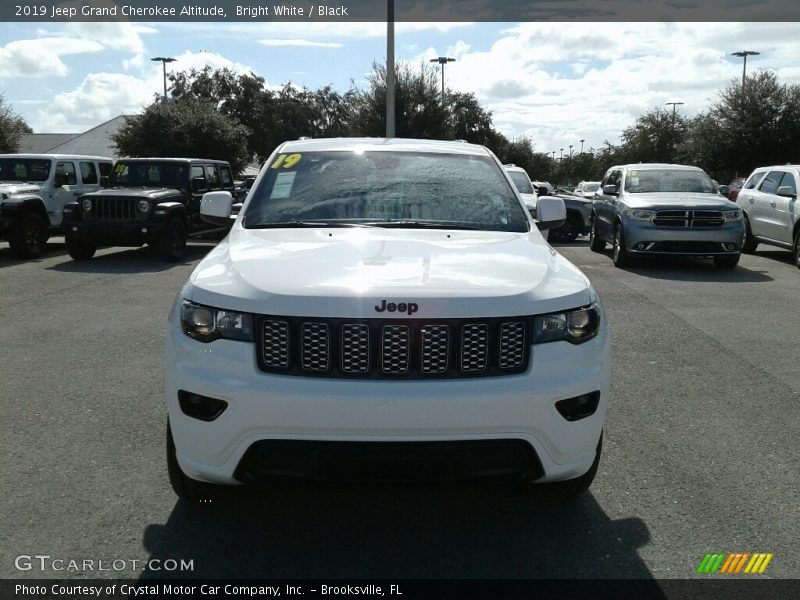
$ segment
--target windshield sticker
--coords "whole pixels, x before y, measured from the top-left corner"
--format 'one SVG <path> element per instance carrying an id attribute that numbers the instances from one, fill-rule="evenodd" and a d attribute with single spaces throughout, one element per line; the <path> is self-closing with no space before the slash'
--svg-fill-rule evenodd
<path id="1" fill-rule="evenodd" d="M 270 197 L 270 199 L 285 199 L 290 197 L 296 175 L 296 171 L 286 172 L 277 174 Z"/>
<path id="2" fill-rule="evenodd" d="M 629 171 L 629 176 L 633 177 L 638 175 L 638 171 L 636 170 L 631 170 L 633 171 Z"/>
<path id="3" fill-rule="evenodd" d="M 274 169 L 289 169 L 295 166 L 301 159 L 302 155 L 298 153 L 288 155 L 282 154 L 272 163 L 271 168 Z"/>
<path id="4" fill-rule="evenodd" d="M 119 174 L 123 173 L 126 167 L 124 164 L 117 164 L 115 169 L 117 174 Z"/>

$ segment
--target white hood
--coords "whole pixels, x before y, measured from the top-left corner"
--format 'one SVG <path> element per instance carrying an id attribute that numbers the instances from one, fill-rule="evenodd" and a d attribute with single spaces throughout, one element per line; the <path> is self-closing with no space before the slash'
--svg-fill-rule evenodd
<path id="1" fill-rule="evenodd" d="M 40 187 L 36 185 L 22 182 L 15 182 L 11 183 L 0 183 L 0 195 L 10 196 L 22 194 L 35 194 L 40 192 Z"/>
<path id="2" fill-rule="evenodd" d="M 586 305 L 594 299 L 587 277 L 545 243 L 537 230 L 527 233 L 361 228 L 290 229 L 243 229 L 238 223 L 231 232 L 197 267 L 183 291 L 184 298 L 212 307 L 256 313 L 291 316 L 408 318 L 406 314 L 375 311 L 384 300 L 388 303 L 415 303 L 419 308 L 414 318 L 514 316 L 557 311 Z"/>

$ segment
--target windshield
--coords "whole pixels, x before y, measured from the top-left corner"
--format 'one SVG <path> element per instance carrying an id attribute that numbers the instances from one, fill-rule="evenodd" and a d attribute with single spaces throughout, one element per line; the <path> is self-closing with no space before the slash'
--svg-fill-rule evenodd
<path id="1" fill-rule="evenodd" d="M 710 178 L 704 172 L 686 169 L 648 169 L 639 171 L 635 170 L 628 171 L 624 188 L 626 192 L 635 193 L 662 192 L 717 193 Z"/>
<path id="2" fill-rule="evenodd" d="M 0 160 L 0 181 L 35 182 L 40 182 L 48 180 L 52 164 L 52 160 L 44 159 L 4 158 Z"/>
<path id="3" fill-rule="evenodd" d="M 588 193 L 594 192 L 599 188 L 600 182 L 585 182 L 582 189 L 583 192 Z"/>
<path id="4" fill-rule="evenodd" d="M 134 162 L 118 161 L 115 165 L 111 179 L 111 187 L 168 187 L 185 188 L 188 183 L 188 164 L 171 162 Z"/>
<path id="5" fill-rule="evenodd" d="M 277 226 L 363 225 L 477 229 L 528 232 L 527 217 L 498 165 L 489 157 L 439 153 L 368 151 L 335 151 L 282 154 L 274 159 L 251 194 L 244 218 L 245 228 Z"/>
<path id="6" fill-rule="evenodd" d="M 509 175 L 520 194 L 533 194 L 534 192 L 533 188 L 528 178 L 525 173 L 518 171 L 508 171 Z"/>

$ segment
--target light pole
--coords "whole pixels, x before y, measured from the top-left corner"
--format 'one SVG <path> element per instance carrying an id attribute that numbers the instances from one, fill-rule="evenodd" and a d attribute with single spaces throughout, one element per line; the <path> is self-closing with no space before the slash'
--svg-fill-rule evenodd
<path id="1" fill-rule="evenodd" d="M 569 158 L 571 159 L 572 154 L 572 150 L 573 146 L 571 143 L 568 147 L 569 147 Z"/>
<path id="2" fill-rule="evenodd" d="M 552 158 L 554 162 L 555 160 L 555 155 L 556 151 L 554 150 L 550 153 L 552 153 Z"/>
<path id="3" fill-rule="evenodd" d="M 167 96 L 167 87 L 166 64 L 171 63 L 176 61 L 176 59 L 171 57 L 155 57 L 150 59 L 151 61 L 158 62 L 162 62 L 163 70 L 163 82 L 164 90 L 163 94 L 165 100 Z"/>
<path id="4" fill-rule="evenodd" d="M 580 153 L 581 155 L 583 152 L 583 150 L 585 139 L 580 139 L 581 146 Z"/>
<path id="5" fill-rule="evenodd" d="M 675 128 L 676 112 L 676 108 L 678 105 L 682 105 L 685 103 L 683 102 L 668 102 L 664 104 L 668 106 L 672 105 L 673 110 L 672 111 L 672 129 L 674 135 Z"/>
<path id="6" fill-rule="evenodd" d="M 560 148 L 559 160 L 562 160 L 563 158 L 563 148 Z"/>
<path id="7" fill-rule="evenodd" d="M 445 106 L 445 94 L 444 71 L 444 67 L 447 63 L 456 61 L 456 59 L 448 57 L 441 56 L 437 58 L 431 59 L 430 58 L 430 62 L 435 63 L 439 63 L 441 66 L 442 105 Z"/>
<path id="8" fill-rule="evenodd" d="M 735 52 L 730 55 L 743 58 L 742 86 L 742 90 L 744 90 L 745 84 L 746 70 L 747 56 L 759 55 L 761 52 L 746 50 Z"/>
<path id="9" fill-rule="evenodd" d="M 394 25 L 394 0 L 387 0 L 387 60 L 386 83 L 386 138 L 392 138 L 395 136 L 395 88 Z"/>

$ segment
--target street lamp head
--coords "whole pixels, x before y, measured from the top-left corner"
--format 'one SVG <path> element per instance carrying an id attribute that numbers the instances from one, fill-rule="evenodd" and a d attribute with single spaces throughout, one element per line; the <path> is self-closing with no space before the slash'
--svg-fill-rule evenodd
<path id="1" fill-rule="evenodd" d="M 733 56 L 741 57 L 745 57 L 755 55 L 760 55 L 760 52 L 747 50 L 743 50 L 745 51 L 738 51 L 731 54 Z"/>
<path id="2" fill-rule="evenodd" d="M 437 58 L 430 59 L 429 62 L 434 63 L 442 64 L 443 65 L 449 62 L 455 62 L 456 60 L 455 58 L 445 57 L 441 56 Z"/>
<path id="3" fill-rule="evenodd" d="M 149 59 L 152 61 L 167 63 L 175 62 L 177 59 L 170 57 L 156 57 Z"/>

